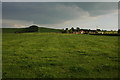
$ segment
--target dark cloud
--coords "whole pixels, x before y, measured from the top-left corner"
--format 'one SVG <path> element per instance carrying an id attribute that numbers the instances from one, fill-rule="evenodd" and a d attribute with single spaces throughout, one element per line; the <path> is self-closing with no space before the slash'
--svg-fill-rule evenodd
<path id="1" fill-rule="evenodd" d="M 79 18 L 83 19 L 82 18 L 82 16 L 96 16 L 112 13 L 112 10 L 116 10 L 117 8 L 117 2 L 3 2 L 3 10 L 2 8 L 3 15 L 3 19 L 20 20 L 32 21 L 37 24 L 54 24 L 61 23 L 68 20 L 71 20 Z"/>
<path id="2" fill-rule="evenodd" d="M 81 13 L 72 7 L 63 5 L 64 4 L 54 3 L 33 3 L 35 2 L 30 3 L 26 2 L 28 3 L 3 3 L 3 18 L 8 19 L 13 19 L 24 20 L 33 21 L 37 23 L 40 22 L 38 23 L 45 24 L 49 24 L 58 23 L 68 20 L 77 18 Z"/>

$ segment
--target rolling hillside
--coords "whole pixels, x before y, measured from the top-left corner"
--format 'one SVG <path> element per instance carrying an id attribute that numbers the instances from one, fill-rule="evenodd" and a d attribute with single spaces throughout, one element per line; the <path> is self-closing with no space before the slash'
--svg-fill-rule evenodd
<path id="1" fill-rule="evenodd" d="M 39 32 L 61 32 L 62 30 L 61 29 L 57 29 L 49 28 L 40 27 L 38 31 Z"/>
<path id="2" fill-rule="evenodd" d="M 2 32 L 5 33 L 13 33 L 22 31 L 26 28 L 2 28 Z M 39 27 L 39 28 L 38 32 L 42 32 L 40 33 L 45 32 L 61 32 L 63 30 L 59 29 L 55 29 L 49 28 Z"/>

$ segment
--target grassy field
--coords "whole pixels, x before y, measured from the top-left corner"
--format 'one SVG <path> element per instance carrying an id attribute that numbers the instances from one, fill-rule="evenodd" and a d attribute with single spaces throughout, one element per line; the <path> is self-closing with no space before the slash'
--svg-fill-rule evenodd
<path id="1" fill-rule="evenodd" d="M 3 78 L 117 78 L 118 76 L 118 53 L 117 49 L 118 47 L 118 37 L 116 36 L 100 36 L 80 34 L 70 34 L 50 33 L 3 33 L 3 39 L 2 46 L 3 52 L 2 50 L 3 62 Z"/>

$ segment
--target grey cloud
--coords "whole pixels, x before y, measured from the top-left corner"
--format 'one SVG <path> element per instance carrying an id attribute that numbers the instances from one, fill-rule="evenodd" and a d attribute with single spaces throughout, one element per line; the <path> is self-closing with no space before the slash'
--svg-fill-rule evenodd
<path id="1" fill-rule="evenodd" d="M 103 3 L 98 2 L 94 3 L 95 2 L 76 2 L 78 3 L 72 2 L 50 2 L 52 3 L 47 2 L 43 3 L 45 2 L 3 2 L 3 19 L 21 20 L 32 21 L 37 24 L 55 24 L 64 22 L 64 21 L 76 19 L 89 14 L 91 16 L 98 16 L 100 15 L 112 13 L 111 11 L 117 9 L 117 2 L 101 2 Z"/>
<path id="2" fill-rule="evenodd" d="M 62 4 L 58 3 L 3 3 L 3 19 L 14 19 L 25 20 L 32 21 L 32 20 L 36 22 L 36 23 L 47 24 L 60 23 L 64 21 L 77 18 L 79 15 L 83 15 L 83 13 L 78 10 L 80 9 L 76 8 L 75 10 L 75 8 L 70 6 L 66 6 Z"/>
<path id="3" fill-rule="evenodd" d="M 81 8 L 86 11 L 88 11 L 91 16 L 96 16 L 105 14 L 112 13 L 113 10 L 117 10 L 118 8 L 118 2 L 79 2 L 81 3 L 77 2 L 75 3 L 69 3 L 65 4 L 67 3 L 64 4 L 67 5 L 72 6 L 70 5 L 75 6 L 77 6 Z"/>

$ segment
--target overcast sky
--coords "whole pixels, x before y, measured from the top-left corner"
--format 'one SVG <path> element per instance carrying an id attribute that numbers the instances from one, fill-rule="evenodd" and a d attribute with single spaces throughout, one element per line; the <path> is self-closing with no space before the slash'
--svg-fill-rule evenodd
<path id="1" fill-rule="evenodd" d="M 64 28 L 69 27 L 67 28 L 75 27 L 86 28 L 95 29 L 97 28 L 111 30 L 117 30 L 118 28 L 118 3 L 116 2 L 3 2 L 2 5 L 2 15 L 3 27 L 24 27 L 28 26 L 32 24 L 36 24 L 40 26 L 46 27 L 57 28 Z"/>

